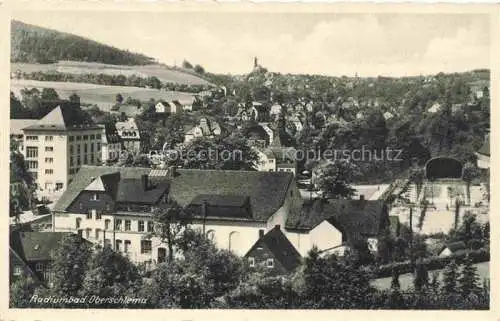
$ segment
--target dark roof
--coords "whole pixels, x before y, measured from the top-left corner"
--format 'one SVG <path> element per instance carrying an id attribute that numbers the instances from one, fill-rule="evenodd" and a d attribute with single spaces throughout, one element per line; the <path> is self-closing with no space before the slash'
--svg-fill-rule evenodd
<path id="1" fill-rule="evenodd" d="M 10 236 L 10 243 L 13 250 L 26 262 L 35 261 L 46 261 L 52 259 L 52 251 L 56 249 L 65 235 L 72 235 L 72 233 L 64 232 L 35 232 L 13 231 Z"/>
<path id="2" fill-rule="evenodd" d="M 118 134 L 115 124 L 110 123 L 106 123 L 105 126 L 105 131 L 106 139 L 107 143 L 111 144 L 120 143 L 121 141 L 120 137 Z"/>
<path id="3" fill-rule="evenodd" d="M 298 252 L 293 245 L 284 234 L 279 226 L 275 226 L 257 241 L 246 254 L 245 257 L 250 256 L 255 249 L 264 245 L 272 252 L 276 260 L 280 262 L 286 270 L 290 272 L 296 269 L 301 263 L 301 256 Z"/>
<path id="4" fill-rule="evenodd" d="M 122 203 L 132 203 L 149 204 L 153 205 L 158 203 L 163 195 L 167 192 L 168 186 L 168 182 L 165 181 L 161 182 L 154 182 L 156 183 L 148 182 L 149 186 L 145 189 L 142 182 L 140 178 L 130 178 L 126 179 L 121 179 L 118 185 L 118 190 L 116 198 L 116 201 Z"/>
<path id="5" fill-rule="evenodd" d="M 490 139 L 489 134 L 485 139 L 485 141 L 481 147 L 478 151 L 479 154 L 485 155 L 489 157 L 490 155 Z"/>
<path id="6" fill-rule="evenodd" d="M 327 220 L 348 236 L 355 232 L 368 236 L 375 236 L 379 234 L 383 215 L 387 215 L 387 209 L 384 201 L 380 200 L 320 200 L 304 203 L 301 213 L 298 215 L 289 215 L 286 224 L 286 228 L 290 230 L 307 231 L 311 230 L 325 220 Z"/>
<path id="7" fill-rule="evenodd" d="M 176 201 L 182 206 L 186 206 L 201 195 L 212 195 L 249 197 L 249 201 L 252 212 L 252 219 L 258 221 L 266 221 L 283 205 L 289 185 L 293 182 L 293 177 L 292 173 L 278 172 L 236 171 L 211 170 L 177 169 L 175 176 L 172 180 L 167 176 L 154 177 L 154 181 L 170 181 L 169 197 Z M 105 174 L 120 172 L 120 179 L 140 179 L 141 175 L 148 174 L 152 171 L 148 168 L 128 167 L 82 166 L 71 183 L 55 205 L 54 211 L 65 211 L 80 193 L 96 178 Z M 223 201 L 227 202 L 228 198 Z"/>
<path id="8" fill-rule="evenodd" d="M 250 199 L 248 196 L 232 195 L 201 194 L 195 197 L 187 207 L 188 212 L 194 217 L 212 217 L 238 219 L 252 219 L 252 215 L 250 205 Z M 206 213 L 203 212 L 203 207 L 204 203 L 206 207 Z"/>

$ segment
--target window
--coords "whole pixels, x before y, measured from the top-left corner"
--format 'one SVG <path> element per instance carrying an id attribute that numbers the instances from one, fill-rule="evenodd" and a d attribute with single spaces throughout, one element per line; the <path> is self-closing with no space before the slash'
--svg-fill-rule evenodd
<path id="1" fill-rule="evenodd" d="M 248 258 L 249 266 L 251 267 L 255 267 L 255 259 L 254 257 L 250 257 Z"/>
<path id="2" fill-rule="evenodd" d="M 74 157 L 72 156 L 70 156 L 70 166 L 71 168 L 74 164 Z"/>
<path id="3" fill-rule="evenodd" d="M 98 201 L 99 199 L 99 194 L 98 193 L 94 193 L 92 196 L 92 200 L 94 201 Z"/>
<path id="4" fill-rule="evenodd" d="M 27 161 L 26 164 L 27 168 L 30 169 L 37 169 L 38 167 L 38 161 Z"/>
<path id="5" fill-rule="evenodd" d="M 45 149 L 46 152 L 53 152 L 53 147 L 46 146 Z"/>
<path id="6" fill-rule="evenodd" d="M 121 230 L 122 222 L 122 220 L 121 219 L 117 219 L 115 222 L 115 230 Z"/>
<path id="7" fill-rule="evenodd" d="M 69 136 L 69 142 L 73 142 L 74 140 L 74 136 Z"/>
<path id="8" fill-rule="evenodd" d="M 99 143 L 97 143 L 97 151 L 100 151 L 101 149 L 101 144 Z"/>
<path id="9" fill-rule="evenodd" d="M 92 229 L 88 228 L 86 230 L 86 238 L 89 239 L 90 238 L 91 230 Z"/>
<path id="10" fill-rule="evenodd" d="M 93 208 L 92 210 L 88 211 L 87 215 L 87 219 L 92 219 L 93 215 L 94 215 L 95 211 Z"/>
<path id="11" fill-rule="evenodd" d="M 90 136 L 90 140 L 94 140 L 95 139 L 95 135 L 93 134 L 91 135 Z"/>
<path id="12" fill-rule="evenodd" d="M 77 135 L 79 136 L 76 136 L 76 141 L 81 141 L 81 136 Z"/>
<path id="13" fill-rule="evenodd" d="M 77 159 L 77 166 L 80 166 L 81 165 L 81 161 L 80 157 L 75 158 Z"/>
<path id="14" fill-rule="evenodd" d="M 100 229 L 96 229 L 95 232 L 95 239 L 98 240 L 100 236 Z"/>
<path id="15" fill-rule="evenodd" d="M 83 140 L 88 140 L 88 135 L 84 135 L 83 138 Z"/>
<path id="16" fill-rule="evenodd" d="M 84 146 L 84 153 L 87 153 L 88 151 L 88 145 L 86 144 L 82 145 Z"/>
<path id="17" fill-rule="evenodd" d="M 115 250 L 119 252 L 120 251 L 122 250 L 122 241 L 118 239 L 115 242 Z"/>
<path id="18" fill-rule="evenodd" d="M 53 141 L 53 136 L 45 136 L 45 141 Z"/>
<path id="19" fill-rule="evenodd" d="M 215 232 L 214 230 L 210 230 L 206 232 L 206 235 L 207 239 L 211 240 L 213 241 L 215 237 Z"/>
<path id="20" fill-rule="evenodd" d="M 101 134 L 97 134 L 96 137 L 97 140 L 100 140 L 101 138 Z"/>
<path id="21" fill-rule="evenodd" d="M 45 159 L 45 163 L 53 163 L 53 158 L 51 157 L 46 157 Z"/>
<path id="22" fill-rule="evenodd" d="M 125 231 L 130 231 L 131 229 L 131 221 L 129 220 L 125 220 Z"/>
<path id="23" fill-rule="evenodd" d="M 35 265 L 35 270 L 38 272 L 42 272 L 43 270 L 43 263 L 37 262 Z"/>
<path id="24" fill-rule="evenodd" d="M 104 242 L 104 246 L 107 247 L 111 247 L 111 240 L 107 239 L 105 239 Z"/>
<path id="25" fill-rule="evenodd" d="M 151 240 L 141 240 L 141 254 L 147 254 L 152 252 L 152 245 Z"/>
<path id="26" fill-rule="evenodd" d="M 91 154 L 90 157 L 90 164 L 93 164 L 94 162 L 94 154 Z"/>
<path id="27" fill-rule="evenodd" d="M 144 221 L 140 220 L 138 222 L 138 231 L 140 232 L 144 232 Z"/>
<path id="28" fill-rule="evenodd" d="M 26 157 L 29 158 L 37 158 L 38 156 L 38 148 L 36 147 L 26 147 Z"/>
<path id="29" fill-rule="evenodd" d="M 128 253 L 131 246 L 131 241 L 129 240 L 125 240 L 124 245 L 124 252 L 127 253 Z"/>
<path id="30" fill-rule="evenodd" d="M 80 154 L 81 152 L 81 145 L 76 145 L 77 147 L 77 154 Z"/>
<path id="31" fill-rule="evenodd" d="M 26 140 L 33 141 L 38 141 L 38 136 L 26 136 Z"/>
<path id="32" fill-rule="evenodd" d="M 46 169 L 45 172 L 45 174 L 50 175 L 54 174 L 53 173 L 53 169 Z"/>
<path id="33" fill-rule="evenodd" d="M 90 145 L 90 152 L 93 153 L 94 151 L 94 145 L 93 141 Z"/>
<path id="34" fill-rule="evenodd" d="M 81 218 L 76 218 L 76 225 L 75 223 L 76 229 L 79 229 L 81 225 Z"/>
<path id="35" fill-rule="evenodd" d="M 267 259 L 266 264 L 267 268 L 273 268 L 274 266 L 274 260 L 272 258 L 268 258 L 270 259 Z"/>
<path id="36" fill-rule="evenodd" d="M 106 219 L 105 222 L 105 229 L 108 230 L 109 230 L 111 221 L 109 220 L 111 219 Z"/>
<path id="37" fill-rule="evenodd" d="M 88 160 L 87 155 L 84 155 L 84 163 L 85 165 L 88 164 Z"/>
<path id="38" fill-rule="evenodd" d="M 72 145 L 70 145 L 69 148 L 70 155 L 74 153 L 74 146 Z"/>
<path id="39" fill-rule="evenodd" d="M 14 266 L 13 276 L 14 274 L 14 276 L 18 276 L 22 275 L 22 268 L 19 266 Z"/>
<path id="40" fill-rule="evenodd" d="M 96 212 L 96 217 L 95 215 L 96 219 L 97 220 L 103 219 L 102 218 L 102 213 L 100 212 Z"/>
<path id="41" fill-rule="evenodd" d="M 63 189 L 63 183 L 56 183 L 56 190 L 59 190 Z"/>
<path id="42" fill-rule="evenodd" d="M 79 237 L 82 237 L 83 230 L 82 229 L 78 229 L 77 233 Z"/>
<path id="43" fill-rule="evenodd" d="M 152 221 L 148 221 L 147 224 L 147 231 L 149 232 L 153 232 L 153 223 Z"/>

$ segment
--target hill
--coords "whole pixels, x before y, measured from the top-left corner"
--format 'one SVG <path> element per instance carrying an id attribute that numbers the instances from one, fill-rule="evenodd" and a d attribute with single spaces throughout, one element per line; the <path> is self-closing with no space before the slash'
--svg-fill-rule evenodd
<path id="1" fill-rule="evenodd" d="M 97 62 L 118 65 L 144 65 L 154 63 L 154 59 L 141 54 L 134 53 L 103 44 L 78 36 L 53 30 L 27 24 L 14 20 L 11 23 L 11 62 L 42 63 L 53 63 L 62 60 L 67 60 L 87 62 Z"/>

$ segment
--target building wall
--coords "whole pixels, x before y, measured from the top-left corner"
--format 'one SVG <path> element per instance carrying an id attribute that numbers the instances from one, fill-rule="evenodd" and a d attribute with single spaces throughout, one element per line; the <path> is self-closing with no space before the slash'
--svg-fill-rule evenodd
<path id="1" fill-rule="evenodd" d="M 276 171 L 276 159 L 271 158 L 271 159 L 266 156 L 263 152 L 256 150 L 257 152 L 259 162 L 256 166 L 257 171 L 263 171 L 267 172 Z"/>
<path id="2" fill-rule="evenodd" d="M 477 160 L 477 166 L 480 168 L 489 168 L 490 166 L 490 158 L 484 155 L 477 153 L 476 152 Z"/>
<path id="3" fill-rule="evenodd" d="M 290 241 L 301 255 L 302 257 L 307 256 L 308 252 L 315 246 L 320 250 L 325 250 L 342 244 L 342 233 L 327 221 L 324 221 L 313 229 L 307 232 L 286 231 L 285 234 Z"/>
<path id="4" fill-rule="evenodd" d="M 265 244 L 261 244 L 259 243 L 256 248 L 255 248 L 245 256 L 245 261 L 250 271 L 257 271 L 255 270 L 263 271 L 267 274 L 272 275 L 282 275 L 288 273 L 288 272 L 283 266 L 280 261 L 276 260 L 274 255 Z M 273 261 L 273 267 L 268 267 L 267 263 L 269 259 Z M 249 261 L 253 258 L 256 266 L 250 266 Z"/>
<path id="5" fill-rule="evenodd" d="M 113 160 L 118 159 L 121 153 L 121 143 L 103 143 L 102 146 L 102 154 L 101 156 L 102 162 L 106 162 L 109 160 Z"/>

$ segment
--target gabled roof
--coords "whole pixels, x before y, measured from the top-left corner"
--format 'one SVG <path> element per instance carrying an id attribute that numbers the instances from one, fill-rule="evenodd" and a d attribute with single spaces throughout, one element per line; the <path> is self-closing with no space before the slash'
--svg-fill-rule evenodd
<path id="1" fill-rule="evenodd" d="M 98 126 L 90 122 L 87 122 L 83 117 L 82 112 L 80 108 L 72 105 L 63 104 L 58 106 L 51 111 L 45 116 L 39 120 L 34 124 L 23 129 L 32 130 L 48 129 L 61 130 L 73 129 L 86 128 L 99 128 Z"/>
<path id="2" fill-rule="evenodd" d="M 237 220 L 245 219 L 252 220 L 252 215 L 250 205 L 250 199 L 248 196 L 234 195 L 201 194 L 196 196 L 187 207 L 187 211 L 194 217 L 213 217 L 233 219 L 239 219 Z M 203 206 L 207 206 L 205 208 L 206 212 L 203 212 Z"/>
<path id="3" fill-rule="evenodd" d="M 167 192 L 168 186 L 168 182 L 164 181 L 160 182 L 149 182 L 150 186 L 145 189 L 142 182 L 140 178 L 129 178 L 125 179 L 121 179 L 118 185 L 118 191 L 116 197 L 116 201 L 120 203 L 132 203 L 149 204 L 153 205 L 158 203 L 163 195 Z"/>
<path id="4" fill-rule="evenodd" d="M 53 252 L 59 245 L 64 236 L 68 235 L 72 235 L 72 233 L 66 232 L 35 232 L 13 231 L 10 236 L 10 243 L 13 250 L 26 262 L 39 261 L 47 261 L 53 259 Z"/>
<path id="5" fill-rule="evenodd" d="M 120 137 L 118 134 L 115 124 L 110 123 L 106 123 L 105 126 L 105 137 L 108 144 L 113 144 L 120 143 L 121 141 Z"/>
<path id="6" fill-rule="evenodd" d="M 250 249 L 245 255 L 245 258 L 249 256 L 259 247 L 265 246 L 270 251 L 273 253 L 275 259 L 279 261 L 286 270 L 290 272 L 294 270 L 301 265 L 301 256 L 299 253 L 285 235 L 284 235 L 279 226 L 275 226 L 263 236 L 257 240 L 257 241 Z"/>
<path id="7" fill-rule="evenodd" d="M 384 215 L 387 215 L 386 206 L 383 200 L 323 200 L 319 199 L 312 202 L 304 203 L 301 213 L 298 215 L 289 215 L 286 224 L 286 229 L 308 232 L 325 220 L 327 220 L 340 230 L 349 236 L 355 232 L 368 236 L 375 236 L 379 234 L 381 228 L 380 223 Z"/>
<path id="8" fill-rule="evenodd" d="M 177 169 L 174 178 L 168 177 L 149 177 L 152 182 L 170 182 L 169 197 L 176 201 L 182 206 L 187 206 L 200 195 L 239 196 L 248 196 L 252 213 L 252 219 L 258 221 L 267 221 L 283 204 L 289 187 L 293 180 L 292 173 L 275 172 L 212 170 Z M 55 206 L 53 211 L 65 211 L 84 189 L 98 176 L 120 172 L 120 180 L 135 179 L 140 181 L 141 175 L 148 175 L 152 170 L 148 168 L 93 166 L 82 166 Z M 128 185 L 123 187 L 128 190 Z"/>
<path id="9" fill-rule="evenodd" d="M 446 244 L 439 252 L 441 252 L 445 249 L 448 248 L 451 252 L 455 252 L 457 251 L 466 249 L 466 244 L 462 241 L 456 241 L 458 242 L 454 242 Z"/>

